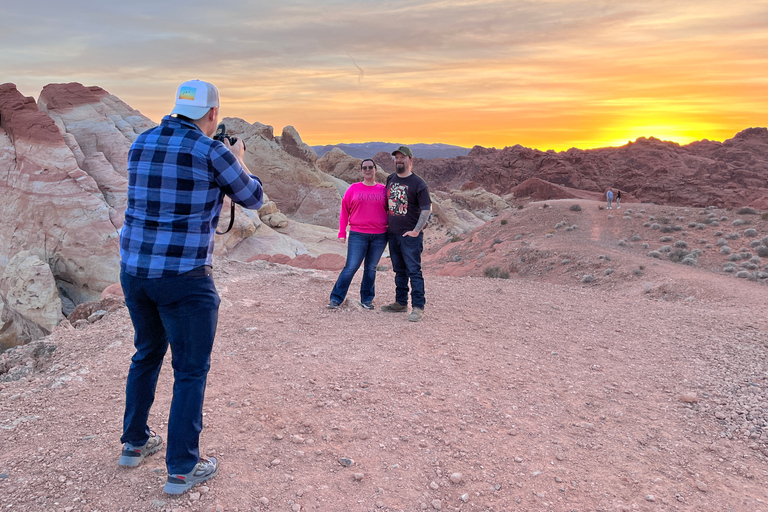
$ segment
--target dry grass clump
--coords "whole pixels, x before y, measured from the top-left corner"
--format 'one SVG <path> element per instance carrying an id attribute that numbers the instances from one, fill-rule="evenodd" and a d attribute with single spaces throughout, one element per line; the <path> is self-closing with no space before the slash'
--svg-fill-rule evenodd
<path id="1" fill-rule="evenodd" d="M 740 215 L 756 215 L 759 213 L 754 208 L 748 207 L 743 207 L 736 210 L 736 213 Z"/>
<path id="2" fill-rule="evenodd" d="M 731 240 L 740 238 L 740 234 L 737 232 L 731 232 L 733 233 L 728 233 L 725 237 L 726 239 Z"/>
<path id="3" fill-rule="evenodd" d="M 728 255 L 731 254 L 732 250 L 728 245 L 722 245 L 720 249 L 720 253 L 724 255 Z"/>
<path id="4" fill-rule="evenodd" d="M 674 237 L 670 236 L 663 236 L 659 238 L 659 241 L 660 243 L 671 242 L 674 240 Z"/>
<path id="5" fill-rule="evenodd" d="M 642 237 L 638 234 L 634 234 L 630 237 L 630 241 L 634 241 L 633 242 L 642 240 Z"/>
<path id="6" fill-rule="evenodd" d="M 510 275 L 508 270 L 504 270 L 499 267 L 493 266 L 495 267 L 486 267 L 484 270 L 484 276 L 490 278 L 509 279 Z"/>
<path id="7" fill-rule="evenodd" d="M 661 253 L 658 251 L 650 251 L 648 254 L 649 257 L 655 258 L 657 259 L 661 259 Z"/>
<path id="8" fill-rule="evenodd" d="M 682 240 L 679 240 L 675 242 L 674 245 L 676 248 L 686 248 L 688 247 L 688 243 L 686 241 Z"/>
<path id="9" fill-rule="evenodd" d="M 756 250 L 757 255 L 761 257 L 768 257 L 768 247 L 767 247 L 763 245 L 756 247 L 755 252 Z"/>
<path id="10" fill-rule="evenodd" d="M 570 211 L 573 211 L 578 212 L 582 211 L 582 207 L 578 204 L 574 204 L 569 207 Z"/>
<path id="11" fill-rule="evenodd" d="M 584 283 L 590 283 L 594 281 L 594 276 L 589 274 L 587 274 L 583 276 L 581 282 Z"/>
<path id="12" fill-rule="evenodd" d="M 744 236 L 749 238 L 753 238 L 757 236 L 757 232 L 755 229 L 751 228 L 744 230 Z"/>

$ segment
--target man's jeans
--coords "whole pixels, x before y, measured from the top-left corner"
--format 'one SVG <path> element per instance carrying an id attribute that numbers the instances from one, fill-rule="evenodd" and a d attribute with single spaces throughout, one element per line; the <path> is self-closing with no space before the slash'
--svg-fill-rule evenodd
<path id="1" fill-rule="evenodd" d="M 417 237 L 404 236 L 390 233 L 388 237 L 390 256 L 395 274 L 396 294 L 396 302 L 402 305 L 408 305 L 409 280 L 410 280 L 411 302 L 412 307 L 424 309 L 425 297 L 424 282 L 421 270 L 421 255 L 423 248 L 423 232 Z"/>
<path id="2" fill-rule="evenodd" d="M 147 422 L 164 356 L 170 343 L 174 376 L 173 396 L 169 416 L 166 461 L 169 474 L 189 473 L 199 461 L 199 436 L 202 429 L 202 408 L 210 359 L 217 323 L 220 299 L 216 291 L 209 267 L 201 267 L 185 274 L 166 278 L 144 279 L 121 272 L 121 283 L 135 331 L 134 343 L 136 351 L 132 358 L 126 385 L 126 401 L 122 441 L 140 447 L 148 441 L 149 433 Z"/>
<path id="3" fill-rule="evenodd" d="M 363 275 L 360 292 L 361 302 L 365 304 L 373 302 L 375 294 L 375 287 L 376 267 L 386 246 L 387 240 L 387 233 L 375 234 L 369 234 L 350 231 L 347 242 L 348 246 L 346 263 L 337 280 L 331 293 L 330 300 L 341 305 L 346 296 L 351 282 L 360 265 L 364 262 Z"/>

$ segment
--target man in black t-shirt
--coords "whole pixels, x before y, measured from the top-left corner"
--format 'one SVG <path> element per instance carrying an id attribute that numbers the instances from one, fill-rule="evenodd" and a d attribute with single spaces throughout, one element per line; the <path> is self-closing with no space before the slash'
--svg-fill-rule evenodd
<path id="1" fill-rule="evenodd" d="M 425 305 L 424 281 L 421 270 L 421 255 L 423 248 L 423 237 L 422 230 L 429 219 L 431 211 L 431 202 L 427 185 L 422 178 L 412 173 L 413 154 L 408 146 L 401 146 L 392 153 L 395 161 L 396 172 L 388 176 L 386 185 L 388 202 L 388 229 L 387 234 L 391 261 L 395 272 L 396 300 L 391 304 L 382 306 L 382 311 L 395 312 L 408 312 L 409 281 L 412 309 L 407 320 L 417 322 L 422 319 Z"/>

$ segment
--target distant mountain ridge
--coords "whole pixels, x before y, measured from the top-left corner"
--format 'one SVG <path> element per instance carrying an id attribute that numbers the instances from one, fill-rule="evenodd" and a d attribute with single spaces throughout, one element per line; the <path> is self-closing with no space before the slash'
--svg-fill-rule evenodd
<path id="1" fill-rule="evenodd" d="M 403 144 L 399 143 L 377 142 L 367 142 L 365 143 L 345 143 L 329 145 L 323 145 L 311 146 L 315 151 L 319 157 L 321 157 L 335 148 L 338 148 L 348 155 L 358 158 L 372 158 L 376 153 L 383 152 L 390 153 Z M 426 159 L 437 158 L 452 158 L 468 155 L 471 149 L 453 145 L 438 143 L 429 144 L 423 143 L 405 144 L 413 151 L 414 157 Z"/>

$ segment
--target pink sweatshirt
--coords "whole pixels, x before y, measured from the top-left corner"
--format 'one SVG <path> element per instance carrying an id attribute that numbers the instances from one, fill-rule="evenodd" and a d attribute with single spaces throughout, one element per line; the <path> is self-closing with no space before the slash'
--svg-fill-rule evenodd
<path id="1" fill-rule="evenodd" d="M 350 185 L 345 194 L 342 203 L 339 222 L 339 238 L 347 238 L 346 229 L 348 223 L 351 230 L 359 233 L 376 234 L 385 233 L 387 229 L 387 204 L 386 189 L 384 185 L 378 183 L 372 186 L 368 186 L 361 182 Z"/>

